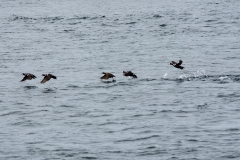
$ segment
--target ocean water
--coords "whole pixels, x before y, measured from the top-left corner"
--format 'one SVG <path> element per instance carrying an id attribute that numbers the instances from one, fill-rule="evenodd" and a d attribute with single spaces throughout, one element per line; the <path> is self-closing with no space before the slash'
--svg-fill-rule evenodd
<path id="1" fill-rule="evenodd" d="M 87 159 L 131 159 L 154 160 L 158 159 L 171 160 L 217 160 L 240 159 L 240 64 L 240 9 L 240 1 L 236 0 L 176 0 L 172 1 L 162 0 L 126 0 L 112 1 L 108 0 L 96 1 L 69 0 L 65 1 L 31 0 L 3 0 L 0 4 L 0 72 L 1 76 L 0 91 L 0 159 L 7 160 L 24 160 L 28 159 L 45 160 L 60 159 L 64 160 Z M 111 72 L 116 76 L 115 81 L 101 81 L 102 72 Z M 44 84 L 39 83 L 44 78 L 40 75 L 50 73 L 57 76 L 56 80 L 52 79 Z M 182 59 L 185 69 L 181 70 L 173 67 L 168 63 Z M 23 77 L 22 73 L 33 73 L 37 79 L 20 82 Z M 123 76 L 122 71 L 133 71 L 139 77 L 135 79 Z"/>

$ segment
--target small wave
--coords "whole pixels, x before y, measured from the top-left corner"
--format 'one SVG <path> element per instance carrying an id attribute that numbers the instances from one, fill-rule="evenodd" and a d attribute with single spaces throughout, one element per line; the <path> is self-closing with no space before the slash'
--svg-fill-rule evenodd
<path id="1" fill-rule="evenodd" d="M 23 113 L 20 111 L 12 111 L 14 112 L 4 113 L 6 114 L 1 114 L 0 116 L 8 116 L 9 115 Z"/>
<path id="2" fill-rule="evenodd" d="M 73 18 L 69 18 L 66 20 L 84 20 L 91 19 L 89 20 L 93 19 L 91 20 L 95 19 L 104 18 L 107 17 L 105 15 L 93 16 L 92 17 L 87 15 L 82 15 L 84 16 L 74 16 Z"/>
<path id="3" fill-rule="evenodd" d="M 227 131 L 231 131 L 232 132 L 239 131 L 240 129 L 238 128 L 232 128 L 225 130 Z"/>
<path id="4" fill-rule="evenodd" d="M 70 29 L 68 30 L 62 30 L 65 32 L 74 32 L 75 30 Z M 64 71 L 64 68 L 63 69 Z"/>
<path id="5" fill-rule="evenodd" d="M 233 78 L 232 80 L 236 82 L 240 82 L 240 78 Z"/>
<path id="6" fill-rule="evenodd" d="M 218 20 L 216 20 L 207 20 L 204 22 L 214 22 Z"/>
<path id="7" fill-rule="evenodd" d="M 43 91 L 43 93 L 56 93 L 56 90 L 51 88 L 45 88 Z"/>
<path id="8" fill-rule="evenodd" d="M 105 122 L 107 123 L 99 124 L 99 126 L 112 125 L 118 124 L 119 123 L 111 122 Z M 102 115 L 100 116 L 92 116 L 95 117 L 102 117 Z"/>
<path id="9" fill-rule="evenodd" d="M 162 24 L 158 26 L 162 27 L 166 27 L 168 25 L 166 24 Z"/>
<path id="10" fill-rule="evenodd" d="M 168 152 L 165 150 L 156 149 L 152 151 L 146 151 L 139 153 L 139 156 L 147 156 L 156 155 L 165 154 Z"/>
<path id="11" fill-rule="evenodd" d="M 169 113 L 167 112 L 171 113 L 169 112 L 174 113 L 191 113 L 195 111 L 187 111 L 179 110 L 175 111 L 171 110 L 163 110 L 159 112 Z"/>
<path id="12" fill-rule="evenodd" d="M 66 87 L 71 88 L 82 88 L 76 85 L 69 85 Z"/>
<path id="13" fill-rule="evenodd" d="M 10 17 L 10 20 L 14 21 L 19 20 L 36 20 L 38 19 L 34 18 L 22 16 L 12 15 L 14 16 Z"/>
<path id="14" fill-rule="evenodd" d="M 150 147 L 145 148 L 147 149 L 153 149 L 157 147 L 154 146 L 150 146 Z"/>
<path id="15" fill-rule="evenodd" d="M 24 86 L 24 89 L 28 90 L 33 89 L 39 88 L 36 86 Z"/>
<path id="16" fill-rule="evenodd" d="M 8 19 L 12 20 L 10 21 L 17 21 L 15 20 L 22 21 L 20 20 L 27 21 L 40 21 L 42 20 L 46 22 L 50 22 L 52 23 L 56 21 L 62 20 L 65 18 L 57 16 L 55 17 L 40 17 L 36 18 L 23 16 L 15 15 L 14 15 Z"/>
<path id="17" fill-rule="evenodd" d="M 105 151 L 108 153 L 122 153 L 122 151 Z"/>
<path id="18" fill-rule="evenodd" d="M 138 117 L 147 116 L 151 116 L 156 115 L 152 113 L 150 114 L 138 114 L 131 116 L 134 117 Z"/>
<path id="19" fill-rule="evenodd" d="M 158 135 L 154 135 L 146 137 L 145 137 L 133 139 L 127 139 L 115 141 L 117 142 L 121 142 L 134 141 L 144 140 L 152 138 L 161 137 Z"/>
<path id="20" fill-rule="evenodd" d="M 175 113 L 191 113 L 195 111 L 189 111 L 177 110 L 179 111 L 175 111 Z"/>
<path id="21" fill-rule="evenodd" d="M 186 141 L 194 142 L 198 142 L 198 140 L 194 139 L 190 139 Z"/>
<path id="22" fill-rule="evenodd" d="M 238 93 L 233 93 L 229 94 L 219 94 L 217 97 L 221 98 L 226 97 L 227 98 L 231 98 L 236 97 L 236 98 L 240 97 L 240 94 Z"/>
<path id="23" fill-rule="evenodd" d="M 98 159 L 95 157 L 82 157 L 80 158 L 87 159 Z"/>
<path id="24" fill-rule="evenodd" d="M 80 21 L 78 22 L 72 22 L 68 24 L 70 25 L 76 25 L 83 22 Z"/>
<path id="25" fill-rule="evenodd" d="M 197 108 L 200 109 L 204 109 L 208 107 L 209 107 L 207 103 L 202 104 L 204 105 L 197 105 Z"/>
<path id="26" fill-rule="evenodd" d="M 70 108 L 74 108 L 74 106 L 65 105 L 61 105 L 58 107 Z"/>
<path id="27" fill-rule="evenodd" d="M 2 65 L 0 65 L 0 68 L 8 68 L 8 66 Z"/>
<path id="28" fill-rule="evenodd" d="M 222 156 L 218 159 L 224 158 L 222 159 L 235 159 L 240 157 L 240 155 L 239 154 L 235 155 L 231 155 L 233 154 L 230 155 Z"/>
<path id="29" fill-rule="evenodd" d="M 126 23 L 126 25 L 136 24 L 138 22 L 128 22 L 130 23 Z"/>
<path id="30" fill-rule="evenodd" d="M 164 16 L 158 15 L 160 14 L 156 14 L 152 16 L 155 18 L 162 18 Z"/>
<path id="31" fill-rule="evenodd" d="M 68 20 L 81 19 L 85 20 L 86 19 L 90 19 L 90 17 L 88 16 L 76 16 L 73 18 L 68 19 Z"/>
<path id="32" fill-rule="evenodd" d="M 154 81 L 158 79 L 150 78 L 146 78 L 144 79 L 139 80 L 142 81 Z"/>
<path id="33" fill-rule="evenodd" d="M 172 112 L 172 110 L 163 110 L 160 112 Z"/>

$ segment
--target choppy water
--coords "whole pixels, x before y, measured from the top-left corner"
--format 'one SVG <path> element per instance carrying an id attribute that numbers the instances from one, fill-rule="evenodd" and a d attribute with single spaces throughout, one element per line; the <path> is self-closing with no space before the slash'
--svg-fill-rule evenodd
<path id="1" fill-rule="evenodd" d="M 65 1 L 29 0 L 19 1 L 13 0 L 1 2 L 0 7 L 0 72 L 1 76 L 0 91 L 0 159 L 8 160 L 31 159 L 146 159 L 161 159 L 176 160 L 180 159 L 213 160 L 240 159 L 240 94 L 239 90 L 240 86 L 240 40 L 240 9 L 240 0 L 224 0 L 216 1 L 198 0 L 194 1 L 190 0 L 160 1 L 153 0 L 85 1 L 73 0 Z M 103 71 L 113 73 L 116 77 L 116 82 L 103 82 L 99 79 Z M 44 84 L 40 84 L 43 73 L 51 73 L 57 76 L 57 80 L 53 79 Z M 183 59 L 184 70 L 177 69 L 169 65 L 169 61 Z M 20 82 L 23 72 L 28 72 L 38 76 L 35 80 Z M 122 76 L 122 70 L 131 70 L 137 75 L 139 79 L 131 79 Z"/>

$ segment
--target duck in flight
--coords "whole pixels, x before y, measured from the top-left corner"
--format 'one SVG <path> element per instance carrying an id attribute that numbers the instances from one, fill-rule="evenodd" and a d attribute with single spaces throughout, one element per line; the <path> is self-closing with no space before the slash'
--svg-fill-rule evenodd
<path id="1" fill-rule="evenodd" d="M 174 61 L 173 61 L 169 64 L 172 65 L 176 68 L 183 69 L 184 67 L 180 65 L 184 62 L 181 60 L 179 60 L 179 63 L 177 63 Z"/>
<path id="2" fill-rule="evenodd" d="M 102 74 L 104 74 L 101 78 L 101 79 L 105 79 L 106 80 L 110 78 L 112 78 L 114 81 L 114 77 L 116 77 L 112 74 L 107 72 L 102 72 Z"/>
<path id="3" fill-rule="evenodd" d="M 43 80 L 39 83 L 44 83 L 50 80 L 51 78 L 56 79 L 57 79 L 57 77 L 51 74 L 42 74 L 42 76 L 44 76 Z"/>
<path id="4" fill-rule="evenodd" d="M 31 80 L 37 78 L 35 75 L 28 73 L 23 73 L 21 74 L 25 76 L 24 77 L 21 81 L 21 82 L 27 80 Z"/>
<path id="5" fill-rule="evenodd" d="M 123 71 L 123 75 L 128 77 L 137 78 L 137 77 L 133 72 L 129 71 Z"/>

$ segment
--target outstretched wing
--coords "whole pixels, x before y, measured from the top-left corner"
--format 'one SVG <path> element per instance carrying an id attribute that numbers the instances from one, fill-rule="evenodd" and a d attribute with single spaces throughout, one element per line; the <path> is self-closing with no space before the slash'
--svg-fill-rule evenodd
<path id="1" fill-rule="evenodd" d="M 51 75 L 51 78 L 56 79 L 57 79 L 57 77 L 53 75 Z"/>
<path id="2" fill-rule="evenodd" d="M 101 77 L 101 79 L 107 79 L 115 77 L 113 74 L 109 73 L 103 72 L 104 76 Z"/>
<path id="3" fill-rule="evenodd" d="M 27 77 L 29 76 L 25 75 L 23 79 L 22 78 L 21 82 L 27 80 Z"/>
<path id="4" fill-rule="evenodd" d="M 45 76 L 41 82 L 39 83 L 44 83 L 48 81 L 49 79 L 50 81 L 50 76 Z"/>
<path id="5" fill-rule="evenodd" d="M 134 74 L 133 73 L 133 78 L 137 78 L 138 77 Z"/>
<path id="6" fill-rule="evenodd" d="M 181 60 L 178 61 L 180 62 L 176 65 L 180 65 L 179 66 L 184 62 Z"/>
<path id="7" fill-rule="evenodd" d="M 135 75 L 132 73 L 134 72 L 129 71 L 128 70 L 128 75 L 131 76 Z"/>
<path id="8" fill-rule="evenodd" d="M 105 75 L 100 78 L 102 79 L 108 79 L 109 78 L 106 73 L 103 74 Z"/>
<path id="9" fill-rule="evenodd" d="M 30 74 L 32 76 L 30 77 L 34 79 L 38 77 L 34 76 L 36 75 Z"/>
<path id="10" fill-rule="evenodd" d="M 108 77 L 111 78 L 115 77 L 113 74 L 109 73 L 108 72 Z"/>
<path id="11" fill-rule="evenodd" d="M 174 61 L 171 61 L 170 65 L 174 65 L 174 66 L 178 64 Z"/>

